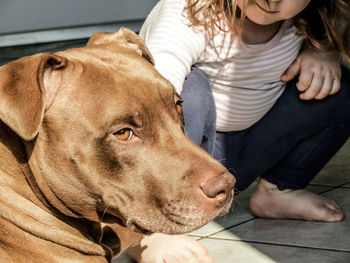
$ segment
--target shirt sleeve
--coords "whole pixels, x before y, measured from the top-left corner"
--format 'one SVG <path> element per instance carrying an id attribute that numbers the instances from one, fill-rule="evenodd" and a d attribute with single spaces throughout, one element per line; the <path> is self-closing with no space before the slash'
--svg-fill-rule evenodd
<path id="1" fill-rule="evenodd" d="M 184 8 L 187 1 L 181 0 L 160 0 L 148 16 L 140 31 L 139 35 L 145 42 L 155 61 L 155 67 L 163 77 L 169 80 L 179 94 L 181 93 L 184 80 L 189 73 L 192 65 L 197 61 L 200 55 L 205 50 L 205 35 L 203 31 L 199 29 L 194 29 L 190 25 L 190 21 L 184 16 Z"/>

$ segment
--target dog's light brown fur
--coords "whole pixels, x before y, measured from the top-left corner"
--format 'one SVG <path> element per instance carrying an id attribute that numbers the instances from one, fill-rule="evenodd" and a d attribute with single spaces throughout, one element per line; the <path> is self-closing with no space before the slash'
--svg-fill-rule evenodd
<path id="1" fill-rule="evenodd" d="M 68 50 L 54 54 L 40 54 L 20 59 L 0 68 L 0 262 L 106 262 L 130 245 L 138 243 L 142 235 L 130 230 L 142 232 L 184 233 L 195 229 L 227 210 L 232 200 L 232 194 L 228 193 L 225 203 L 206 197 L 201 187 L 209 178 L 220 177 L 227 181 L 227 188 L 232 189 L 234 179 L 221 165 L 189 140 L 183 133 L 182 117 L 176 104 L 180 99 L 171 85 L 155 71 L 151 56 L 141 40 L 131 31 L 124 29 L 114 34 L 98 34 L 93 36 L 86 47 Z M 135 135 L 128 141 L 119 140 L 115 133 L 122 129 L 132 129 Z"/>

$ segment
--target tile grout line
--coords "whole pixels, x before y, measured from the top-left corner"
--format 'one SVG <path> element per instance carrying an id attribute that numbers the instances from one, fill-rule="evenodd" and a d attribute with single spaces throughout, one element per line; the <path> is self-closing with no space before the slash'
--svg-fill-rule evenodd
<path id="1" fill-rule="evenodd" d="M 227 227 L 215 232 L 211 233 L 207 235 L 201 236 L 196 236 L 200 238 L 197 240 L 201 240 L 205 238 L 210 238 L 211 236 L 219 233 L 230 229 L 244 224 L 254 220 L 257 218 L 255 217 L 252 218 L 244 221 L 231 226 Z"/>
<path id="2" fill-rule="evenodd" d="M 345 186 L 346 187 L 345 185 L 350 184 L 350 181 L 349 181 L 336 185 L 332 185 L 322 184 L 310 183 L 309 186 L 322 187 L 326 187 L 334 189 L 336 188 L 343 187 Z"/>
<path id="3" fill-rule="evenodd" d="M 350 250 L 333 249 L 329 248 L 310 247 L 306 246 L 294 245 L 283 244 L 270 242 L 263 242 L 248 240 L 238 239 L 220 238 L 216 237 L 212 237 L 208 236 L 209 237 L 205 237 L 205 238 L 213 240 L 222 240 L 236 242 L 241 242 L 266 245 L 271 245 L 285 247 L 289 247 L 302 248 L 327 251 L 337 252 L 348 253 L 350 254 Z"/>
<path id="4" fill-rule="evenodd" d="M 321 185 L 309 184 L 313 186 L 329 187 L 329 189 L 319 192 L 318 194 L 323 194 L 337 189 L 342 188 L 348 188 L 350 187 L 345 187 L 345 185 L 349 184 L 349 182 L 345 182 L 345 183 L 340 184 L 336 186 L 331 186 Z"/>

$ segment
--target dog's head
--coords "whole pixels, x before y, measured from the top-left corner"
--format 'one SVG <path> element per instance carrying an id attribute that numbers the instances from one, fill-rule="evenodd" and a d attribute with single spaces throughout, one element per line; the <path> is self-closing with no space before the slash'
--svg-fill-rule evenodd
<path id="1" fill-rule="evenodd" d="M 69 216 L 104 222 L 119 223 L 141 232 L 154 232 L 177 233 L 187 232 L 197 228 L 228 209 L 232 200 L 234 179 L 219 163 L 190 141 L 183 132 L 183 118 L 181 110 L 181 99 L 172 86 L 154 69 L 152 56 L 137 35 L 125 28 L 114 34 L 97 34 L 92 37 L 86 47 L 50 54 L 40 54 L 20 59 L 0 68 L 0 119 L 25 141 L 31 175 L 30 180 L 48 202 L 62 213 Z"/>

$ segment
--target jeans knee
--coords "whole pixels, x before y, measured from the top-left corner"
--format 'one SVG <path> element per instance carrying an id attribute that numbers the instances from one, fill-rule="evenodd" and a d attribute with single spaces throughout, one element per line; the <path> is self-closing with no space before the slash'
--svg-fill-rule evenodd
<path id="1" fill-rule="evenodd" d="M 197 144 L 211 145 L 211 140 L 209 140 L 215 132 L 215 127 L 213 127 L 213 122 L 215 126 L 215 118 L 217 116 L 212 114 L 216 112 L 214 100 L 208 79 L 202 71 L 195 67 L 193 67 L 190 73 L 185 80 L 181 94 L 180 94 L 184 101 L 183 104 L 183 111 L 185 122 L 185 130 L 188 137 Z M 207 142 L 202 140 L 207 137 Z M 210 146 L 209 148 L 205 150 L 210 150 Z"/>
<path id="2" fill-rule="evenodd" d="M 184 111 L 193 111 L 198 113 L 201 112 L 207 117 L 207 113 L 203 113 L 205 112 L 213 111 L 213 107 L 215 108 L 214 100 L 208 78 L 202 71 L 195 67 L 193 67 L 190 73 L 187 77 L 184 83 L 182 92 L 180 94 L 184 101 Z"/>
<path id="3" fill-rule="evenodd" d="M 186 95 L 188 93 L 194 94 L 197 93 L 205 93 L 209 91 L 211 92 L 211 88 L 207 77 L 204 72 L 199 69 L 196 67 L 192 67 L 191 71 L 190 72 L 186 78 L 184 82 L 182 94 Z"/>

